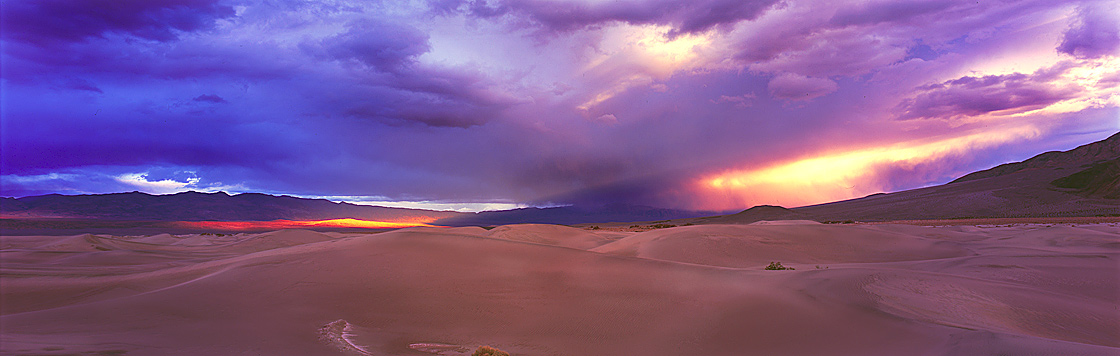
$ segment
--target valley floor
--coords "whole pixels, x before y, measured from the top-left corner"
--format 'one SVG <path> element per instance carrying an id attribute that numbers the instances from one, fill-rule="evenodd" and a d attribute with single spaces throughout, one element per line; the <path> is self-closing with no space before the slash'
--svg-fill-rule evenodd
<path id="1" fill-rule="evenodd" d="M 467 355 L 480 345 L 490 345 L 519 356 L 554 355 L 1120 355 L 1120 224 L 1104 222 L 1045 224 L 1014 222 L 949 226 L 879 225 L 827 225 L 804 223 L 681 226 L 640 232 L 595 230 L 552 225 L 513 225 L 494 228 L 410 228 L 374 234 L 288 230 L 253 234 L 0 236 L 0 355 Z M 795 270 L 764 270 L 773 261 Z"/>

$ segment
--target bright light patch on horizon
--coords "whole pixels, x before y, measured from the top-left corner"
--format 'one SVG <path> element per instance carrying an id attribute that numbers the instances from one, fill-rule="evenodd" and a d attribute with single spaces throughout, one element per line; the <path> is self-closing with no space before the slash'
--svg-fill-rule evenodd
<path id="1" fill-rule="evenodd" d="M 428 223 L 438 219 L 427 217 L 397 221 L 376 221 L 347 218 L 341 219 L 317 220 L 284 220 L 262 221 L 185 221 L 175 222 L 174 225 L 185 228 L 202 229 L 245 230 L 266 230 L 313 227 L 330 228 L 358 228 L 381 229 L 390 229 L 414 227 L 433 227 Z"/>
<path id="2" fill-rule="evenodd" d="M 699 182 L 701 193 L 708 196 L 710 202 L 718 204 L 720 208 L 734 208 L 762 204 L 776 204 L 793 207 L 849 199 L 883 191 L 886 187 L 878 175 L 890 168 L 911 168 L 921 164 L 935 162 L 948 157 L 964 155 L 974 150 L 988 148 L 1019 140 L 1034 138 L 1041 134 L 1038 128 L 1028 125 L 1010 129 L 986 131 L 930 142 L 909 142 L 830 153 L 758 169 L 734 170 L 703 178 Z"/>

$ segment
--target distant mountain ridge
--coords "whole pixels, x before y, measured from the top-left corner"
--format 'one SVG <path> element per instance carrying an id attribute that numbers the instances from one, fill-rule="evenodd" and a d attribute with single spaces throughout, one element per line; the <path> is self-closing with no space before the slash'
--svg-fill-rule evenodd
<path id="1" fill-rule="evenodd" d="M 622 204 L 519 209 L 470 213 L 370 206 L 302 198 L 251 193 L 237 194 L 188 192 L 166 195 L 154 195 L 138 192 L 90 195 L 48 195 L 18 198 L 0 198 L 0 215 L 7 218 L 65 218 L 150 221 L 233 221 L 320 220 L 344 218 L 385 221 L 427 221 L 443 226 L 496 225 L 523 223 L 575 224 L 692 219 L 696 223 L 748 223 L 761 220 L 870 221 L 1027 217 L 1120 216 L 1120 132 L 1104 140 L 1063 152 L 1046 152 L 1021 162 L 1009 163 L 969 174 L 943 185 L 890 193 L 880 193 L 861 198 L 789 209 L 773 206 L 759 206 L 735 214 L 714 216 L 717 212 L 690 211 Z"/>
<path id="2" fill-rule="evenodd" d="M 948 184 L 1007 175 L 1024 170 L 1087 165 L 1113 160 L 1120 156 L 1120 133 L 1116 133 L 1104 140 L 1080 146 L 1069 151 L 1053 151 L 1042 153 L 1024 161 L 1004 164 L 989 169 L 971 173 L 952 181 Z"/>
<path id="3" fill-rule="evenodd" d="M 870 221 L 978 218 L 1105 216 L 1120 216 L 1120 132 L 1102 140 L 1062 152 L 1055 151 L 1043 153 L 1021 162 L 1009 163 L 969 174 L 943 185 L 884 194 L 877 194 L 861 198 L 790 209 L 819 221 L 842 220 Z"/>
<path id="4" fill-rule="evenodd" d="M 252 221 L 291 220 L 320 220 L 344 218 L 385 221 L 420 219 L 432 220 L 454 216 L 462 213 L 454 212 L 371 206 L 332 202 L 324 199 L 310 199 L 254 193 L 231 195 L 224 192 L 204 193 L 194 191 L 167 195 L 153 195 L 139 192 L 87 195 L 63 195 L 55 194 L 18 198 L 0 198 L 0 213 L 7 217 L 82 218 L 91 219 L 157 221 Z"/>
<path id="5" fill-rule="evenodd" d="M 167 195 L 154 195 L 138 192 L 86 195 L 63 195 L 55 194 L 18 198 L 0 198 L 0 214 L 8 218 L 62 218 L 149 221 L 261 221 L 284 220 L 321 220 L 347 218 L 380 221 L 421 221 L 444 226 L 500 225 L 522 223 L 568 224 L 671 219 L 711 215 L 717 213 L 669 209 L 623 204 L 611 204 L 594 207 L 574 206 L 543 208 L 529 208 L 471 213 L 371 206 L 332 202 L 324 199 L 313 199 L 252 193 L 232 195 L 223 192 L 203 193 L 192 191 Z"/>
<path id="6" fill-rule="evenodd" d="M 812 216 L 779 206 L 765 205 L 760 205 L 745 210 L 738 213 L 716 217 L 704 218 L 703 223 L 710 224 L 747 224 L 764 220 L 813 220 Z"/>

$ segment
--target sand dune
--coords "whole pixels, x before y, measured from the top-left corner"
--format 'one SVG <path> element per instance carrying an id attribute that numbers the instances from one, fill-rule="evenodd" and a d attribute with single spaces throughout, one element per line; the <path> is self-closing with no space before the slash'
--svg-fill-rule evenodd
<path id="1" fill-rule="evenodd" d="M 593 249 L 597 252 L 705 265 L 742 268 L 762 268 L 772 261 L 778 261 L 804 268 L 808 264 L 853 263 L 863 263 L 945 258 L 971 255 L 970 251 L 953 242 L 910 235 L 885 230 L 876 226 L 857 225 L 791 224 L 787 225 L 701 225 L 655 230 L 642 233 Z"/>
<path id="2" fill-rule="evenodd" d="M 521 225 L 493 228 L 412 228 L 376 234 L 327 234 L 298 230 L 230 236 L 198 235 L 135 237 L 84 235 L 65 237 L 0 237 L 0 327 L 0 355 L 230 355 L 253 354 L 298 355 L 466 355 L 480 345 L 492 345 L 517 355 L 865 355 L 1024 354 L 1115 355 L 1120 353 L 1120 228 L 1106 224 L 1071 226 L 1021 225 L 1008 227 L 796 224 L 792 225 L 711 225 L 679 227 L 638 233 L 600 233 L 561 226 Z M 797 267 L 794 271 L 763 271 L 770 260 Z"/>
<path id="3" fill-rule="evenodd" d="M 518 241 L 581 249 L 591 249 L 609 243 L 613 239 L 582 229 L 557 225 L 535 224 L 500 225 L 489 232 L 488 237 L 514 241 Z"/>

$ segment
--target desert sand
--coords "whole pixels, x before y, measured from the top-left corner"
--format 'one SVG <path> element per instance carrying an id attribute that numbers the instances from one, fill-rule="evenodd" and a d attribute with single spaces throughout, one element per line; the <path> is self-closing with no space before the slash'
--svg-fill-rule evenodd
<path id="1" fill-rule="evenodd" d="M 952 226 L 880 225 L 828 225 L 800 222 L 684 226 L 641 232 L 603 231 L 551 225 L 513 225 L 494 228 L 410 228 L 374 234 L 325 233 L 292 229 L 260 234 L 1 236 L 0 246 L 0 355 L 467 355 L 479 345 L 490 345 L 520 355 L 1120 355 L 1120 225 L 1113 223 Z M 763 270 L 771 262 L 780 262 L 796 270 Z"/>

